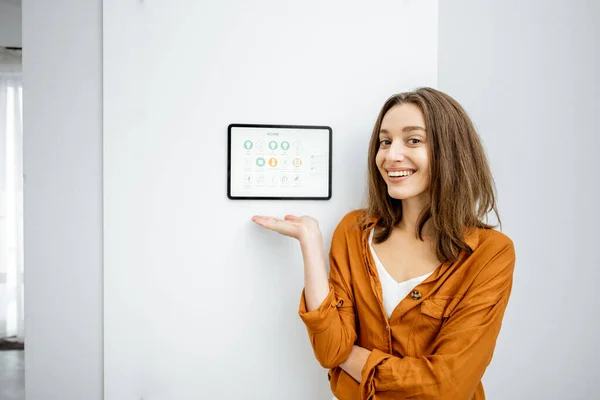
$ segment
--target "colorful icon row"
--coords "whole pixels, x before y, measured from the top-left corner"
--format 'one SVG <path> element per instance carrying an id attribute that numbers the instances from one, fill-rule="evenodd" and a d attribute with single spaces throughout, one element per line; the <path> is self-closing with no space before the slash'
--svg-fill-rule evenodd
<path id="1" fill-rule="evenodd" d="M 280 161 L 276 158 L 273 157 L 268 159 L 268 165 L 273 168 L 277 167 L 280 163 Z M 262 157 L 258 157 L 256 160 L 256 165 L 259 167 L 264 167 L 267 163 L 267 161 Z M 294 158 L 296 159 L 292 160 L 292 165 L 297 168 L 301 167 L 302 165 L 302 160 L 299 158 Z M 281 159 L 281 166 L 284 167 L 288 167 L 289 160 L 285 159 Z"/>
<path id="2" fill-rule="evenodd" d="M 280 147 L 282 150 L 287 151 L 290 147 L 290 143 L 287 141 L 283 141 L 279 143 L 275 141 L 270 141 L 268 144 L 269 149 L 275 151 Z M 256 145 L 250 140 L 246 140 L 244 143 L 244 148 L 247 150 L 251 150 Z M 257 141 L 256 144 L 257 149 L 261 151 L 264 149 L 264 141 Z M 301 142 L 297 142 L 293 144 L 296 149 L 300 149 L 301 146 Z"/>

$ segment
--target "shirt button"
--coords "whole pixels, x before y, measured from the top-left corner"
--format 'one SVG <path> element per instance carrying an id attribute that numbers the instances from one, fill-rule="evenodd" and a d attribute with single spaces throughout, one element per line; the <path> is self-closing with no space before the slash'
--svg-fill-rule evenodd
<path id="1" fill-rule="evenodd" d="M 417 300 L 419 300 L 421 297 L 421 293 L 418 291 L 416 290 L 411 293 L 411 295 L 412 299 Z"/>
<path id="2" fill-rule="evenodd" d="M 389 331 L 389 327 L 390 326 L 386 325 L 386 331 Z"/>

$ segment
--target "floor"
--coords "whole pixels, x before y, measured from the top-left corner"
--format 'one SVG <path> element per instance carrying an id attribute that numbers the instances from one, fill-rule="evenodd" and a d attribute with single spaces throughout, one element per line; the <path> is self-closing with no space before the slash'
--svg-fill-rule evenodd
<path id="1" fill-rule="evenodd" d="M 0 400 L 25 400 L 24 368 L 24 350 L 8 350 L 6 351 L 0 351 Z"/>

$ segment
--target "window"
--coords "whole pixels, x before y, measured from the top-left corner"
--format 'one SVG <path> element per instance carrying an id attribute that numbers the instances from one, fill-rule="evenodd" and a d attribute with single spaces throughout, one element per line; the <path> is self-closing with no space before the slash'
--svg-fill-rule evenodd
<path id="1" fill-rule="evenodd" d="M 22 85 L 20 73 L 0 73 L 0 338 L 6 338 L 15 339 L 22 342 L 24 337 L 23 255 L 23 182 L 22 159 Z"/>

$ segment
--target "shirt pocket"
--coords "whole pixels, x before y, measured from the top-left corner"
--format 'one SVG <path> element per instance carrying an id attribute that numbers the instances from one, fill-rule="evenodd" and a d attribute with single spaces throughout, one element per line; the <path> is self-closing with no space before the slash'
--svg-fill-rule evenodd
<path id="1" fill-rule="evenodd" d="M 412 356 L 421 356 L 427 351 L 436 338 L 445 322 L 459 299 L 453 296 L 440 296 L 436 297 L 431 297 L 422 301 L 416 310 L 417 314 L 409 337 L 409 348 Z"/>

